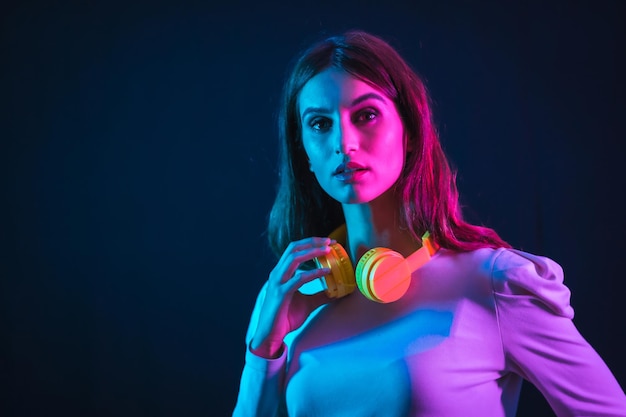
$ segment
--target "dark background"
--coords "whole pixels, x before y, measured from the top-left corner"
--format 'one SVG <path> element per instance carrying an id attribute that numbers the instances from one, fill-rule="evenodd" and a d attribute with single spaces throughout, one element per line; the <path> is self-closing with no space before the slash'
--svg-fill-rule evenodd
<path id="1" fill-rule="evenodd" d="M 320 1 L 281 5 L 247 1 L 220 5 L 209 2 L 16 2 L 2 6 L 0 56 L 1 138 L 0 321 L 2 338 L 0 357 L 0 416 L 228 416 L 234 406 L 244 354 L 244 333 L 256 294 L 275 262 L 265 243 L 264 227 L 275 188 L 276 137 L 275 116 L 282 81 L 294 55 L 315 39 L 347 29 L 361 28 L 385 37 L 428 82 L 443 143 L 458 173 L 461 194 L 468 219 L 493 227 L 515 247 L 554 258 L 564 267 L 579 329 L 606 361 L 623 387 L 626 382 L 623 261 L 625 100 L 624 25 L 619 1 L 473 2 L 361 2 Z M 518 416 L 552 415 L 544 400 L 531 386 L 524 387 Z"/>

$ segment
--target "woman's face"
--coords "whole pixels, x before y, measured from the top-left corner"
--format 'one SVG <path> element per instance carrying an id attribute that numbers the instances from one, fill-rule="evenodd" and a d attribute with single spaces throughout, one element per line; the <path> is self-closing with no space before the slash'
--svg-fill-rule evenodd
<path id="1" fill-rule="evenodd" d="M 399 178 L 405 159 L 403 124 L 394 104 L 382 91 L 338 69 L 326 69 L 307 82 L 299 95 L 298 110 L 301 119 L 303 145 L 310 162 L 310 166 L 320 185 L 332 197 L 343 204 L 357 204 L 370 202 L 388 190 Z"/>

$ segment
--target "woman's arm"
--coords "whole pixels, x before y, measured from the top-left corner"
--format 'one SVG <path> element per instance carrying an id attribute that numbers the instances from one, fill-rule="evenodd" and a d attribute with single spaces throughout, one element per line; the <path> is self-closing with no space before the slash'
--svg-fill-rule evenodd
<path id="1" fill-rule="evenodd" d="M 266 294 L 267 284 L 266 282 L 258 295 L 246 335 L 246 346 L 245 363 L 240 382 L 240 387 L 237 402 L 232 417 L 271 417 L 277 416 L 281 396 L 282 382 L 286 361 L 286 347 L 282 349 L 280 356 L 274 359 L 267 359 L 253 353 L 250 347 L 251 340 L 256 331 L 260 310 Z"/>
<path id="2" fill-rule="evenodd" d="M 238 398 L 233 415 L 237 417 L 272 417 L 276 415 L 282 394 L 282 386 L 287 354 L 284 339 L 287 334 L 301 326 L 315 309 L 330 300 L 324 292 L 312 295 L 304 295 L 297 290 L 306 283 L 330 273 L 330 268 L 318 268 L 306 271 L 299 269 L 302 264 L 320 256 L 328 254 L 332 240 L 328 238 L 311 237 L 290 243 L 274 268 L 258 296 L 252 315 L 246 338 L 247 349 Z"/>
<path id="3" fill-rule="evenodd" d="M 493 278 L 496 307 L 504 351 L 509 369 L 520 375 L 538 388 L 558 416 L 626 416 L 626 396 L 616 379 L 600 356 L 581 335 L 572 321 L 573 311 L 569 303 L 570 292 L 563 283 L 563 275 L 560 266 L 547 258 L 507 249 L 501 253 L 494 266 Z"/>

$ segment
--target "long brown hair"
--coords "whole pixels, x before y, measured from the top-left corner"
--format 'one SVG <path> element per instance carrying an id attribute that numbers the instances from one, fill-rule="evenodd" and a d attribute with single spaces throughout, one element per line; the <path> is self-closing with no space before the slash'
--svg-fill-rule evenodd
<path id="1" fill-rule="evenodd" d="M 326 236 L 344 222 L 342 207 L 323 190 L 310 170 L 301 141 L 301 123 L 297 104 L 300 91 L 311 78 L 328 68 L 337 68 L 381 90 L 394 102 L 403 122 L 406 140 L 410 142 L 411 151 L 407 152 L 405 166 L 395 187 L 404 224 L 417 240 L 428 230 L 440 247 L 460 251 L 467 251 L 485 247 L 510 247 L 493 229 L 464 222 L 462 217 L 455 175 L 444 153 L 432 118 L 430 98 L 423 82 L 393 47 L 381 38 L 362 31 L 351 31 L 328 38 L 313 45 L 297 59 L 284 87 L 278 122 L 280 144 L 278 190 L 269 218 L 268 231 L 269 245 L 279 257 L 290 242 L 311 236 Z"/>

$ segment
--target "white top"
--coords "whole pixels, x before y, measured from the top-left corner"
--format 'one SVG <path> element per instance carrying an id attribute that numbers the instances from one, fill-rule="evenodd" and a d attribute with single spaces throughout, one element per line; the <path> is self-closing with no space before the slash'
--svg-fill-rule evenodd
<path id="1" fill-rule="evenodd" d="M 398 416 L 440 417 L 445 416 L 514 417 L 523 377 L 540 390 L 558 416 L 626 416 L 626 396 L 607 366 L 574 326 L 569 290 L 564 286 L 562 268 L 550 259 L 511 249 L 484 249 L 460 253 L 441 249 L 426 265 L 414 273 L 408 293 L 397 302 L 386 304 L 373 303 L 358 292 L 320 307 L 301 328 L 287 336 L 283 356 L 270 360 L 253 355 L 248 348 L 234 417 L 287 415 L 301 417 Z M 265 294 L 265 286 L 259 294 L 246 338 L 248 346 L 256 327 L 260 306 Z"/>

